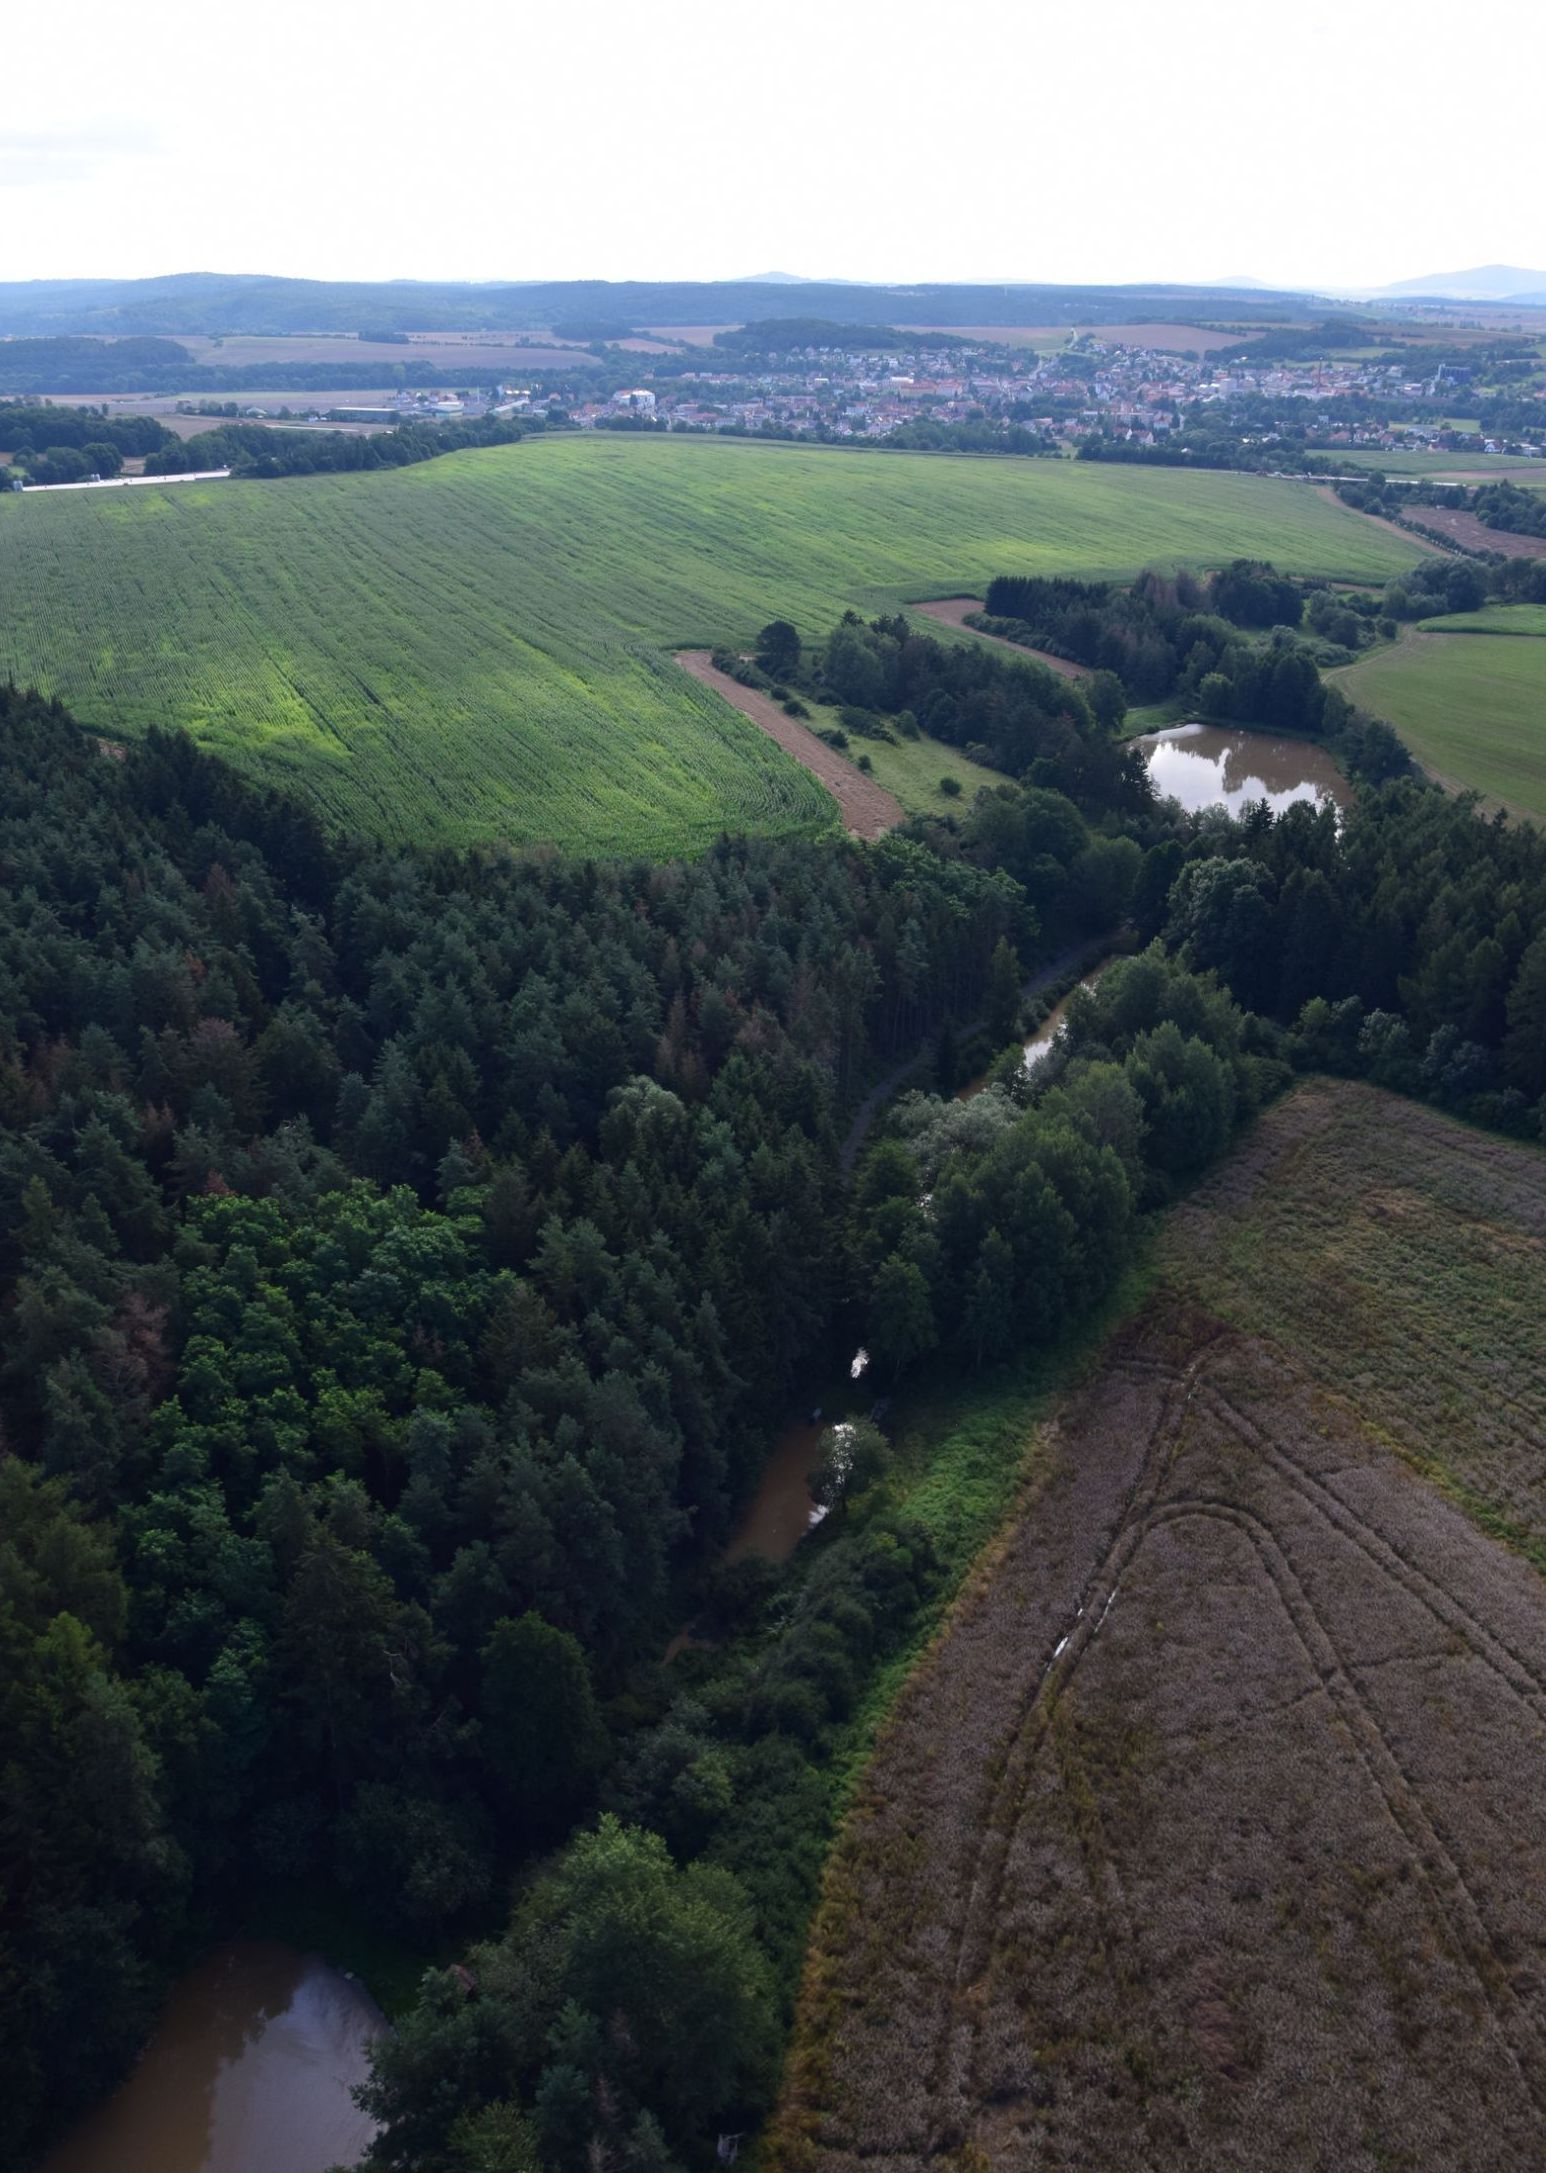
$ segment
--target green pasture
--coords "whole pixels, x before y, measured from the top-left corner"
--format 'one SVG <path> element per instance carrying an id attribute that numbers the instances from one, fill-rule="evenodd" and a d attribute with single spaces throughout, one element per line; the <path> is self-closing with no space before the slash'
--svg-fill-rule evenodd
<path id="1" fill-rule="evenodd" d="M 1417 757 L 1450 786 L 1478 791 L 1487 801 L 1539 822 L 1546 822 L 1546 639 L 1507 639 L 1488 632 L 1418 633 L 1371 653 L 1333 677 L 1348 696 L 1395 727 Z"/>
<path id="2" fill-rule="evenodd" d="M 1387 475 L 1438 478 L 1463 475 L 1483 477 L 1488 480 L 1508 480 L 1521 487 L 1546 486 L 1546 461 L 1515 455 L 1416 450 L 1393 450 L 1389 451 L 1335 448 L 1327 453 L 1327 459 Z"/>
<path id="3" fill-rule="evenodd" d="M 751 724 L 670 661 L 673 648 L 744 642 L 776 614 L 820 636 L 848 604 L 867 609 L 976 589 L 1001 570 L 1129 575 L 1151 562 L 1214 565 L 1239 554 L 1266 557 L 1293 571 L 1377 582 L 1417 561 L 1418 547 L 1295 484 L 1242 474 L 760 445 L 726 440 L 600 434 L 540 439 L 378 474 L 6 496 L 0 500 L 0 671 L 62 697 L 82 720 L 112 735 L 175 723 L 250 769 L 304 790 L 331 820 L 393 838 L 543 842 L 605 854 L 693 851 L 726 827 L 789 833 L 833 823 L 831 799 Z"/>
<path id="4" fill-rule="evenodd" d="M 1546 637 L 1546 605 L 1518 604 L 1488 605 L 1478 611 L 1433 617 L 1418 622 L 1419 632 L 1432 632 Z"/>
<path id="5" fill-rule="evenodd" d="M 959 750 L 921 733 L 916 741 L 898 740 L 894 745 L 851 735 L 848 759 L 855 760 L 861 753 L 869 756 L 874 780 L 892 792 L 909 813 L 937 814 L 960 813 L 970 808 L 977 791 L 999 788 L 1007 781 L 1003 774 L 973 761 Z M 960 795 L 949 795 L 940 789 L 941 778 L 952 775 L 962 787 Z"/>

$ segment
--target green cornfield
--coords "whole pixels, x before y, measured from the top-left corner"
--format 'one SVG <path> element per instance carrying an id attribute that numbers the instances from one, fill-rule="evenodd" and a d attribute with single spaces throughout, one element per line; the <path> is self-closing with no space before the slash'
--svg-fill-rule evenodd
<path id="1" fill-rule="evenodd" d="M 467 453 L 384 474 L 0 497 L 0 670 L 63 698 L 81 720 L 111 735 L 174 723 L 247 768 L 300 789 L 335 823 L 391 838 L 550 844 L 600 854 L 692 852 L 725 828 L 791 833 L 832 826 L 830 797 L 753 726 L 672 663 L 674 648 L 745 642 L 773 615 L 821 635 L 842 611 L 978 589 L 999 570 L 1125 575 L 1153 562 L 1204 564 L 1255 554 L 1297 571 L 1380 581 L 1416 561 L 1416 547 L 1299 485 L 1253 476 L 1079 464 L 855 452 L 705 439 L 592 434 Z"/>

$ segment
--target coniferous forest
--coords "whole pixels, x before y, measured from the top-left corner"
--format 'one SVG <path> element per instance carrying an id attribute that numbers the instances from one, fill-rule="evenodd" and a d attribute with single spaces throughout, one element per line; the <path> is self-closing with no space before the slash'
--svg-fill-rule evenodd
<path id="1" fill-rule="evenodd" d="M 434 1968 L 376 2062 L 377 2168 L 694 2167 L 766 2111 L 836 1792 L 840 1730 L 941 1587 L 927 1538 L 886 1505 L 832 1519 L 797 1577 L 714 1566 L 778 1427 L 824 1364 L 862 1338 L 888 1395 L 925 1374 L 971 1377 L 1070 1334 L 1118 1281 L 1146 1221 L 1302 1068 L 1356 1073 L 1525 1139 L 1546 1125 L 1546 844 L 1420 782 L 1355 720 L 1334 719 L 1362 786 L 1347 818 L 1303 805 L 1236 823 L 1159 804 L 1119 738 L 1122 662 L 1189 616 L 1187 668 L 1207 679 L 1194 602 L 1148 591 L 1113 630 L 1105 599 L 1021 591 L 1019 616 L 1056 607 L 1065 639 L 1111 639 L 1090 695 L 1036 667 L 850 619 L 821 649 L 826 686 L 877 719 L 909 717 L 1006 771 L 1000 792 L 871 844 L 724 839 L 697 862 L 656 865 L 391 850 L 337 837 L 172 734 L 108 746 L 35 695 L 0 694 L 0 2088 L 8 2163 L 22 2167 L 133 2059 L 172 1975 L 269 1887 L 324 1885 Z M 1023 977 L 1067 946 L 1103 938 L 1133 954 L 1072 1008 L 1068 1035 L 1033 1077 L 1007 1059 L 973 1103 L 952 1102 L 960 1034 L 997 1053 L 1016 1040 Z M 672 1674 L 661 1655 L 688 1615 L 707 1622 L 732 1658 Z M 850 1130 L 869 1090 L 916 1056 L 918 1093 L 856 1140 Z"/>

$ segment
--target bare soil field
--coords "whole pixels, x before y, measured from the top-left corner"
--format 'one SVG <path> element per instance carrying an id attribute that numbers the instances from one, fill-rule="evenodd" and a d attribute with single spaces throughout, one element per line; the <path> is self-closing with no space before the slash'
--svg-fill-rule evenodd
<path id="1" fill-rule="evenodd" d="M 1546 537 L 1500 531 L 1486 526 L 1473 513 L 1430 506 L 1413 508 L 1413 518 L 1451 538 L 1468 549 L 1502 552 L 1509 556 L 1533 558 L 1546 557 Z"/>
<path id="2" fill-rule="evenodd" d="M 693 676 L 716 691 L 810 772 L 831 792 L 840 809 L 845 828 L 855 835 L 867 838 L 878 837 L 905 820 L 905 810 L 895 796 L 862 773 L 797 719 L 787 716 L 778 703 L 755 689 L 749 689 L 716 668 L 709 651 L 684 651 L 677 654 L 677 662 Z"/>
<path id="3" fill-rule="evenodd" d="M 1546 1158 L 1365 1088 L 1315 1081 L 1280 1102 L 1167 1226 L 1161 1291 L 1046 1432 L 1025 1499 L 904 1694 L 859 1790 L 830 1867 L 771 2153 L 779 2168 L 1055 2167 L 1087 2173 L 1522 2173 L 1541 2164 L 1546 2097 L 1546 1585 L 1533 1562 L 1482 1527 L 1546 1532 Z"/>
<path id="4" fill-rule="evenodd" d="M 1253 340 L 1263 336 L 1258 332 L 1214 329 L 1184 324 L 1134 323 L 1123 325 L 1080 325 L 1078 330 L 1100 340 L 1169 351 L 1207 353 Z"/>
<path id="5" fill-rule="evenodd" d="M 990 634 L 966 625 L 967 615 L 983 609 L 983 599 L 975 597 L 959 597 L 912 604 L 909 609 L 966 632 L 1022 658 L 1029 657 L 1041 663 L 1058 675 L 1074 679 L 1091 676 L 1088 668 L 1073 661 Z"/>

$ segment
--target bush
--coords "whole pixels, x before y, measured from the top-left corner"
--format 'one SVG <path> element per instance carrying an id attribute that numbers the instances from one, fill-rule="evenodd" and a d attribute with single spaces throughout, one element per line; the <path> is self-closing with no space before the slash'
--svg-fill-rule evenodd
<path id="1" fill-rule="evenodd" d="M 952 774 L 947 774 L 939 779 L 939 788 L 942 793 L 951 798 L 957 797 L 961 795 L 963 788 L 960 780 Z"/>

